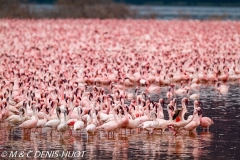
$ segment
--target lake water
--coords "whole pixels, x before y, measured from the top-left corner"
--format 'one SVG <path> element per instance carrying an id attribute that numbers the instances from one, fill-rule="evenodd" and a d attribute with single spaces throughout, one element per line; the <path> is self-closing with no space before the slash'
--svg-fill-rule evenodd
<path id="1" fill-rule="evenodd" d="M 48 130 L 43 130 L 42 133 L 25 133 L 21 130 L 17 128 L 11 134 L 1 123 L 0 136 L 0 159 L 4 159 L 4 155 L 6 154 L 5 159 L 9 159 L 9 155 L 21 158 L 20 151 L 26 160 L 27 154 L 31 159 L 35 159 L 39 158 L 42 151 L 52 151 L 52 158 L 64 159 L 215 159 L 226 159 L 228 160 L 239 159 L 240 141 L 239 133 L 240 131 L 240 89 L 239 85 L 234 84 L 230 85 L 229 93 L 225 96 L 218 96 L 213 87 L 208 85 L 202 86 L 200 92 L 201 96 L 200 98 L 204 105 L 203 110 L 203 115 L 212 118 L 215 124 L 211 126 L 209 132 L 201 130 L 203 129 L 198 126 L 197 133 L 189 135 L 179 135 L 175 137 L 167 131 L 163 134 L 158 133 L 154 134 L 147 134 L 144 132 L 138 134 L 136 131 L 132 134 L 128 133 L 124 134 L 117 133 L 113 136 L 108 137 L 102 132 L 92 136 L 88 136 L 84 130 L 78 133 L 66 133 L 62 140 L 56 131 L 51 137 Z M 165 97 L 167 91 L 167 87 L 163 87 L 161 93 L 157 94 L 150 94 L 152 100 L 156 101 L 161 97 Z M 191 114 L 193 110 L 193 102 L 191 101 L 188 108 Z M 74 152 L 78 158 L 70 158 L 73 154 L 69 152 Z M 181 97 L 177 97 L 179 107 L 180 105 Z M 164 114 L 167 115 L 166 106 L 164 108 Z M 47 156 L 42 155 L 43 158 Z"/>
<path id="2" fill-rule="evenodd" d="M 235 20 L 239 20 L 240 18 L 240 7 L 203 7 L 181 6 L 133 6 L 133 5 L 129 7 L 137 11 L 137 12 L 138 17 L 151 17 L 159 19 L 198 19 L 202 20 L 207 19 L 221 19 L 228 20 L 226 19 Z M 42 9 L 47 10 L 51 10 L 55 8 L 55 6 L 53 5 L 30 5 L 30 10 L 41 11 Z"/>
<path id="3" fill-rule="evenodd" d="M 144 16 L 151 14 L 157 18 L 160 19 L 174 19 L 178 18 L 185 19 L 201 19 L 199 20 L 208 19 L 224 19 L 239 20 L 240 18 L 240 7 L 203 7 L 183 6 L 132 6 L 132 8 L 137 10 L 139 14 L 139 15 Z"/>

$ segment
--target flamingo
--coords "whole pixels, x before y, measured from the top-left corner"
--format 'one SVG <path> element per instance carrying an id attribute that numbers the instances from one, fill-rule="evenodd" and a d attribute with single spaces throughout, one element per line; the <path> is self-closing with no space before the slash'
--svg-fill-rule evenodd
<path id="1" fill-rule="evenodd" d="M 189 131 L 189 133 L 193 132 L 195 129 L 196 131 L 196 129 L 200 124 L 199 113 L 198 115 L 199 109 L 198 108 L 196 109 L 195 110 L 196 113 L 194 113 L 193 118 L 190 119 L 194 119 L 192 121 L 183 127 L 186 131 Z"/>
<path id="2" fill-rule="evenodd" d="M 194 110 L 196 110 L 199 105 L 203 106 L 202 102 L 201 102 L 197 100 L 195 100 L 194 103 Z M 190 115 L 190 117 L 189 115 L 187 119 L 191 119 L 192 117 L 192 115 Z M 184 116 L 184 115 L 183 114 L 183 116 Z"/>
<path id="3" fill-rule="evenodd" d="M 223 69 L 224 69 L 223 73 L 224 72 L 223 74 L 218 76 L 218 80 L 222 81 L 226 81 L 224 82 L 228 81 L 229 77 L 228 70 L 225 66 Z"/>
<path id="4" fill-rule="evenodd" d="M 64 133 L 68 128 L 67 121 L 66 123 L 67 110 L 66 109 L 62 112 L 64 112 L 64 118 L 60 120 L 62 121 L 60 123 L 57 127 L 57 130 L 62 133 L 60 135 L 61 139 Z"/>
<path id="5" fill-rule="evenodd" d="M 148 101 L 147 104 L 147 108 L 145 112 L 145 115 L 140 117 L 138 117 L 134 119 L 129 119 L 125 127 L 126 129 L 130 129 L 130 134 L 131 132 L 131 130 L 134 129 L 138 128 L 139 125 L 144 122 L 150 119 L 150 114 L 149 116 L 150 112 L 149 114 L 150 110 L 149 112 L 150 105 L 149 107 L 150 103 Z M 127 115 L 126 111 L 125 114 Z"/>
<path id="6" fill-rule="evenodd" d="M 226 95 L 228 93 L 229 87 L 229 86 L 222 84 L 219 82 L 217 82 L 215 88 L 217 92 L 221 95 Z"/>
<path id="7" fill-rule="evenodd" d="M 159 86 L 153 85 L 149 85 L 151 84 L 147 81 L 145 85 L 146 87 L 146 92 L 149 93 L 156 93 L 160 92 L 161 88 Z"/>
<path id="8" fill-rule="evenodd" d="M 115 115 L 119 123 L 119 128 L 130 127 L 136 128 L 136 124 L 151 120 L 149 113 L 153 118 L 156 111 L 157 115 L 158 127 L 171 121 L 163 119 L 160 103 L 157 104 L 152 102 L 149 110 L 148 106 L 148 102 L 147 98 L 140 95 L 139 99 L 126 91 L 126 86 L 145 85 L 148 93 L 161 91 L 158 85 L 172 85 L 172 82 L 188 81 L 192 83 L 187 87 L 181 86 L 180 90 L 175 90 L 170 88 L 167 96 L 169 100 L 173 98 L 173 93 L 185 95 L 190 99 L 195 100 L 199 100 L 201 95 L 196 93 L 189 96 L 189 91 L 197 91 L 201 88 L 202 82 L 211 82 L 215 80 L 222 82 L 220 84 L 217 82 L 215 89 L 220 95 L 224 95 L 228 93 L 229 87 L 225 82 L 229 82 L 239 80 L 239 75 L 238 38 L 236 38 L 236 30 L 230 28 L 240 28 L 238 23 L 228 22 L 228 25 L 216 22 L 193 23 L 189 24 L 183 21 L 166 23 L 168 27 L 174 24 L 174 28 L 184 25 L 183 33 L 174 29 L 170 30 L 162 29 L 162 22 L 158 22 L 154 25 L 160 25 L 161 34 L 152 35 L 142 39 L 144 41 L 137 41 L 134 37 L 138 37 L 146 32 L 153 33 L 157 27 L 147 28 L 149 22 L 142 22 L 142 26 L 130 20 L 126 29 L 125 22 L 111 20 L 100 24 L 101 29 L 96 31 L 96 24 L 99 24 L 98 20 L 93 20 L 87 21 L 88 26 L 88 32 L 83 32 L 78 36 L 74 32 L 68 34 L 60 41 L 56 38 L 47 38 L 56 35 L 60 31 L 65 31 L 62 27 L 60 22 L 48 21 L 50 28 L 46 29 L 45 25 L 45 21 L 37 23 L 25 23 L 25 21 L 13 20 L 3 20 L 3 26 L 24 26 L 27 31 L 23 33 L 15 27 L 4 27 L 5 31 L 2 37 L 3 45 L 0 46 L 4 53 L 0 55 L 0 109 L 0 121 L 1 121 L 17 114 L 22 114 L 19 108 L 23 107 L 24 113 L 22 124 L 27 120 L 35 119 L 34 112 L 31 107 L 33 101 L 37 101 L 39 105 L 52 108 L 51 117 L 47 117 L 49 121 L 53 119 L 58 120 L 59 118 L 55 112 L 57 107 L 61 108 L 64 113 L 68 107 L 71 113 L 66 119 L 70 118 L 79 121 L 79 115 L 75 106 L 81 105 L 83 111 L 82 118 L 86 117 L 89 125 L 92 117 L 94 125 L 98 126 L 97 117 L 104 123 L 114 122 L 114 116 L 117 107 L 122 110 L 120 106 L 128 110 L 121 97 L 136 100 L 131 104 L 130 112 L 126 111 L 123 115 Z M 107 97 L 98 85 L 108 85 L 109 83 L 113 94 L 111 101 L 107 104 L 103 101 L 99 107 L 95 105 L 91 98 L 96 98 L 99 96 Z M 183 103 L 182 111 L 176 109 L 176 104 L 172 101 L 168 107 L 169 117 L 174 117 L 174 121 L 185 121 L 183 117 L 186 110 Z M 37 47 L 25 47 L 28 46 L 35 46 L 36 42 L 27 35 L 30 30 L 32 34 L 36 34 L 39 29 L 43 31 L 46 42 L 49 46 L 39 43 Z M 82 39 L 81 43 L 70 43 L 69 47 L 60 44 L 70 37 L 73 41 L 78 37 Z M 177 42 L 175 41 L 177 37 L 182 37 L 186 30 L 190 30 L 194 28 L 197 34 L 185 34 L 186 37 Z M 116 28 L 116 36 L 110 36 L 104 32 L 113 27 Z M 46 122 L 44 112 L 38 112 L 38 122 L 35 129 L 43 118 Z M 223 47 L 219 46 L 219 40 L 229 42 L 227 46 Z M 91 92 L 86 92 L 89 84 L 94 85 Z M 178 110 L 182 117 L 175 118 L 174 113 Z M 129 34 L 122 34 L 122 27 L 115 27 L 116 24 L 123 25 L 123 31 Z M 124 48 L 120 45 L 119 40 L 126 42 Z M 206 25 L 210 26 L 208 31 L 202 30 Z M 189 117 L 192 121 L 198 122 L 192 115 Z M 81 50 L 81 54 L 75 51 L 79 46 Z M 91 116 L 85 114 L 92 110 Z M 68 25 L 70 31 L 74 25 Z M 207 39 L 207 43 L 203 43 L 202 39 Z M 189 39 L 194 39 L 191 43 L 187 42 Z M 91 45 L 85 45 L 85 40 Z M 221 33 L 221 39 L 218 34 L 211 33 Z M 166 38 L 161 38 L 162 35 L 166 35 Z M 50 27 L 53 22 L 55 27 Z M 209 46 L 212 46 L 210 51 L 208 50 Z M 96 113 L 100 106 L 100 112 Z M 71 20 L 67 23 L 72 24 Z M 226 36 L 224 31 L 229 34 Z M 142 52 L 147 54 L 138 54 Z M 157 81 L 157 85 L 153 84 Z M 7 31 L 10 28 L 11 32 Z M 125 54 L 119 54 L 121 52 Z"/>
<path id="9" fill-rule="evenodd" d="M 197 91 L 200 90 L 201 86 L 201 84 L 199 83 L 194 82 L 190 85 L 190 89 L 193 90 Z M 197 81 L 196 79 L 195 81 Z"/>
<path id="10" fill-rule="evenodd" d="M 161 97 L 161 99 L 159 99 L 158 107 L 157 108 L 157 118 L 160 119 L 164 119 L 164 115 L 162 106 L 164 106 L 164 101 Z"/>
<path id="11" fill-rule="evenodd" d="M 177 134 L 179 130 L 183 129 L 183 128 L 187 130 L 191 130 L 192 128 L 190 127 L 194 125 L 191 124 L 190 126 L 186 126 L 191 123 L 195 117 L 195 116 L 197 113 L 197 109 L 195 109 L 193 113 L 193 114 L 192 118 L 190 118 L 186 120 L 183 119 L 183 120 L 177 122 L 173 122 L 167 126 L 171 129 L 173 129 L 174 133 L 175 136 Z M 181 117 L 184 117 L 182 116 L 183 112 L 183 107 L 180 112 Z M 195 125 L 195 120 L 194 123 Z"/>
<path id="12" fill-rule="evenodd" d="M 172 89 L 173 88 L 169 87 L 168 91 L 166 95 L 166 96 L 168 99 L 172 99 L 173 95 Z"/>
<path id="13" fill-rule="evenodd" d="M 13 115 L 9 117 L 6 119 L 5 118 L 5 122 L 8 122 L 11 127 L 10 129 L 11 131 L 11 128 L 19 125 L 22 123 L 23 123 L 24 119 L 23 117 L 24 113 L 24 109 L 21 107 L 20 109 L 19 107 L 20 115 Z"/>
<path id="14" fill-rule="evenodd" d="M 174 107 L 170 104 L 168 104 L 167 107 L 168 114 L 169 118 L 168 120 L 162 119 L 157 119 L 158 123 L 158 125 L 153 129 L 156 130 L 161 130 L 161 134 L 162 133 L 164 132 L 167 127 L 168 129 L 168 125 L 170 125 L 173 121 L 173 120 L 171 112 L 173 112 Z"/>
<path id="15" fill-rule="evenodd" d="M 119 125 L 119 121 L 117 119 L 116 114 L 112 114 L 114 115 L 114 121 L 111 121 L 107 123 L 105 123 L 95 129 L 102 131 L 108 132 L 108 138 L 109 136 L 109 132 L 113 132 L 113 134 L 115 130 L 118 129 Z"/>
<path id="16" fill-rule="evenodd" d="M 17 112 L 19 112 L 17 108 L 11 105 L 10 104 L 10 99 L 9 96 L 6 100 L 6 103 L 4 100 L 4 102 L 6 105 L 6 109 L 4 113 L 4 119 L 7 118 L 12 115 L 17 114 L 19 113 Z"/>
<path id="17" fill-rule="evenodd" d="M 77 108 L 78 110 L 79 119 L 74 123 L 74 128 L 73 126 L 74 130 L 75 131 L 79 131 L 83 129 L 84 127 L 84 122 L 82 120 L 82 114 L 83 112 L 80 106 Z"/>
<path id="18" fill-rule="evenodd" d="M 31 119 L 26 121 L 19 125 L 20 129 L 21 128 L 30 130 L 36 127 L 36 125 L 38 122 L 38 117 L 36 111 L 35 102 L 32 102 L 33 111 L 33 115 Z"/>
<path id="19" fill-rule="evenodd" d="M 48 118 L 47 120 L 47 116 L 45 112 L 41 112 L 44 114 L 43 117 L 44 115 L 43 119 L 39 119 L 37 123 L 35 128 L 37 129 L 41 128 L 40 129 L 44 127 L 44 126 L 47 122 Z"/>
<path id="20" fill-rule="evenodd" d="M 213 124 L 214 124 L 213 120 L 211 118 L 207 117 L 202 117 L 202 111 L 201 107 L 198 107 L 200 119 L 200 126 L 202 126 L 203 130 L 206 128 L 208 132 L 209 131 L 209 127 Z"/>
<path id="21" fill-rule="evenodd" d="M 200 99 L 200 95 L 196 93 L 195 93 L 191 95 L 190 94 L 189 99 L 194 100 L 199 100 Z"/>
<path id="22" fill-rule="evenodd" d="M 46 123 L 45 123 L 44 127 L 50 127 L 51 129 L 50 135 L 52 135 L 52 130 L 57 128 L 57 127 L 60 123 L 61 122 L 60 119 L 60 115 L 58 115 L 62 112 L 61 111 L 59 107 L 56 108 L 57 119 L 54 119 L 50 120 Z"/>
<path id="23" fill-rule="evenodd" d="M 123 117 L 121 117 L 121 119 L 119 123 L 119 128 L 124 129 L 125 129 L 125 135 L 126 133 L 126 129 L 128 128 L 126 128 L 129 122 L 129 119 L 132 118 L 129 114 L 127 110 L 128 110 L 128 106 L 124 106 L 124 104 L 123 102 L 123 106 L 118 106 L 120 107 L 119 110 L 120 108 L 123 112 L 122 115 L 123 113 Z"/>
<path id="24" fill-rule="evenodd" d="M 88 114 L 90 115 L 90 123 L 86 126 L 86 130 L 88 134 L 94 134 L 96 130 L 96 126 L 93 122 L 93 116 L 92 109 L 91 111 L 90 109 Z"/>
<path id="25" fill-rule="evenodd" d="M 177 95 L 183 95 L 188 94 L 189 90 L 189 88 L 188 87 L 184 87 L 183 85 L 183 81 L 181 81 L 181 84 L 180 89 L 179 87 L 176 91 L 174 88 L 175 91 L 173 92 Z M 175 88 L 175 85 L 174 86 Z"/>
<path id="26" fill-rule="evenodd" d="M 158 122 L 156 113 L 152 112 L 151 115 L 152 118 L 153 116 L 153 121 L 146 121 L 139 125 L 138 127 L 142 128 L 143 129 L 148 131 L 148 134 L 150 130 L 150 133 L 153 133 L 154 128 L 157 128 L 159 124 L 159 120 Z"/>

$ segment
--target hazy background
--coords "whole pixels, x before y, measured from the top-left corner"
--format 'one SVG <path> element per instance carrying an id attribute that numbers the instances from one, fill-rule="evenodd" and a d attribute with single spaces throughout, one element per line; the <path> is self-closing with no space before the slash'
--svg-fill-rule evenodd
<path id="1" fill-rule="evenodd" d="M 111 18 L 128 19 L 126 18 L 145 19 L 189 19 L 212 20 L 240 20 L 240 1 L 238 0 L 167 0 L 0 0 L 0 18 L 101 18 L 99 19 Z"/>

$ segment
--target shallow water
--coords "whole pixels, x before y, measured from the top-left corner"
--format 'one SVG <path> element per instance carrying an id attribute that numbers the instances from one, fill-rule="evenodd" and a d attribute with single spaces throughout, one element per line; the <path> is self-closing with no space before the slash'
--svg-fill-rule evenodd
<path id="1" fill-rule="evenodd" d="M 189 135 L 187 134 L 176 136 L 171 135 L 168 131 L 162 134 L 158 133 L 154 134 L 147 134 L 143 131 L 140 135 L 136 132 L 130 135 L 129 130 L 125 136 L 124 131 L 115 134 L 108 137 L 102 132 L 92 136 L 87 136 L 86 132 L 84 131 L 77 133 L 73 132 L 72 135 L 66 133 L 61 140 L 58 133 L 54 132 L 52 137 L 45 128 L 40 135 L 40 133 L 33 134 L 35 133 L 28 134 L 17 128 L 11 134 L 1 123 L 0 136 L 0 159 L 7 159 L 11 158 L 24 159 L 28 158 L 35 159 L 43 157 L 43 159 L 55 158 L 60 159 L 144 159 L 211 159 L 215 158 L 220 159 L 240 159 L 239 153 L 240 139 L 239 135 L 240 127 L 240 89 L 239 85 L 230 85 L 229 93 L 225 96 L 218 96 L 212 86 L 206 86 L 208 85 L 202 87 L 200 91 L 201 95 L 201 101 L 204 105 L 203 110 L 203 116 L 207 116 L 212 118 L 215 124 L 211 126 L 209 132 L 203 131 L 199 126 L 196 133 Z M 165 97 L 167 90 L 165 86 L 159 94 L 151 94 L 151 99 L 156 100 L 160 97 Z M 192 101 L 189 106 L 189 113 L 192 113 L 193 103 Z M 182 97 L 177 97 L 179 106 Z M 45 156 L 43 151 L 52 152 Z M 167 115 L 165 106 L 164 114 Z"/>

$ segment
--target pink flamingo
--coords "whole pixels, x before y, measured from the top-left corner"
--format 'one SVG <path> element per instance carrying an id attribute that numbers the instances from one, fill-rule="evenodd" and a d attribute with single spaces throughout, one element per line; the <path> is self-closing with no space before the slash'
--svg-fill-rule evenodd
<path id="1" fill-rule="evenodd" d="M 213 124 L 214 124 L 213 120 L 211 118 L 207 117 L 202 117 L 202 111 L 201 107 L 198 107 L 200 118 L 200 125 L 201 125 L 203 129 L 203 131 L 206 127 L 207 131 L 209 131 L 209 127 Z"/>
<path id="2" fill-rule="evenodd" d="M 32 103 L 33 109 L 33 118 L 31 119 L 26 121 L 19 125 L 20 128 L 31 130 L 31 129 L 35 128 L 38 122 L 38 117 L 36 112 L 35 103 Z"/>

